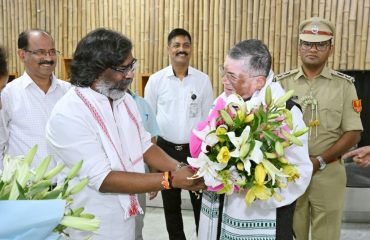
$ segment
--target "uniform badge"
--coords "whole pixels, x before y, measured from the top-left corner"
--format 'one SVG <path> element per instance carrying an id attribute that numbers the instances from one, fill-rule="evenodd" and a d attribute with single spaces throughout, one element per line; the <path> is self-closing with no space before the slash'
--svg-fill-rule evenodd
<path id="1" fill-rule="evenodd" d="M 352 100 L 353 109 L 358 113 L 360 113 L 362 110 L 362 104 L 360 99 L 356 99 L 358 100 Z"/>
<path id="2" fill-rule="evenodd" d="M 315 24 L 314 23 L 311 30 L 313 34 L 318 34 L 319 30 L 319 27 Z"/>

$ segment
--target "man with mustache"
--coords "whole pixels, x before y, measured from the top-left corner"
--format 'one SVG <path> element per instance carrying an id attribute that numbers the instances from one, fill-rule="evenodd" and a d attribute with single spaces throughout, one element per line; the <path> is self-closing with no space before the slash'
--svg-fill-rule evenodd
<path id="1" fill-rule="evenodd" d="M 89 178 L 89 184 L 74 197 L 74 203 L 92 213 L 101 220 L 99 230 L 93 233 L 92 239 L 99 240 L 135 240 L 135 216 L 143 213 L 137 199 L 136 193 L 142 193 L 164 189 L 183 188 L 195 191 L 206 187 L 201 179 L 193 180 L 188 179 L 193 173 L 191 167 L 177 167 L 179 163 L 168 155 L 156 145 L 151 143 L 151 136 L 144 128 L 135 100 L 126 92 L 134 76 L 134 67 L 136 60 L 132 54 L 132 43 L 128 38 L 114 31 L 101 28 L 88 33 L 78 44 L 71 63 L 71 82 L 73 86 L 55 106 L 46 127 L 46 136 L 51 155 L 58 161 L 66 164 L 66 169 L 61 175 L 61 180 L 65 177 L 76 162 L 80 159 L 85 160 L 77 176 L 77 182 L 84 178 Z M 86 239 L 86 233 L 71 231 L 70 239 Z M 152 173 L 144 173 L 144 161 L 148 166 L 162 172 Z"/>
<path id="2" fill-rule="evenodd" d="M 300 42 L 298 48 L 302 63 L 302 67 L 275 77 L 286 90 L 295 89 L 294 99 L 301 105 L 306 125 L 310 127 L 308 144 L 310 157 L 313 165 L 313 173 L 311 182 L 305 193 L 297 200 L 293 223 L 293 226 L 297 240 L 308 240 L 309 238 L 317 240 L 325 239 L 340 240 L 341 221 L 346 191 L 346 171 L 340 156 L 360 141 L 360 134 L 363 129 L 360 117 L 361 103 L 357 96 L 353 78 L 333 70 L 326 66 L 329 56 L 334 52 L 334 41 L 335 29 L 331 22 L 321 18 L 315 17 L 303 21 L 299 27 L 299 38 Z"/>
<path id="3" fill-rule="evenodd" d="M 144 96 L 155 112 L 161 135 L 158 137 L 157 144 L 171 156 L 185 164 L 187 163 L 187 157 L 190 156 L 189 147 L 189 141 L 191 129 L 195 128 L 197 123 L 206 118 L 211 107 L 213 99 L 212 87 L 208 76 L 200 71 L 194 68 L 189 65 L 192 51 L 192 43 L 190 34 L 185 30 L 180 28 L 176 28 L 169 33 L 167 50 L 171 61 L 171 65 L 151 75 L 145 88 L 145 92 Z M 180 240 L 185 239 L 181 210 L 181 189 L 174 189 L 169 191 L 162 191 L 162 196 L 167 229 L 170 239 Z M 189 192 L 194 213 L 196 226 L 196 230 L 198 231 L 199 216 L 200 212 L 201 199 L 191 192 Z"/>
<path id="4" fill-rule="evenodd" d="M 13 156 L 26 154 L 35 144 L 38 144 L 38 150 L 32 165 L 38 165 L 43 158 L 47 156 L 47 151 L 45 137 L 45 126 L 51 112 L 55 104 L 65 93 L 69 89 L 70 84 L 55 77 L 53 73 L 57 62 L 57 55 L 60 53 L 56 50 L 54 41 L 51 35 L 47 32 L 41 29 L 31 29 L 23 32 L 19 35 L 18 42 L 18 55 L 20 59 L 24 64 L 25 68 L 24 74 L 20 77 L 7 84 L 1 94 L 1 100 L 3 108 L 0 114 L 5 126 L 1 125 L 2 129 L 0 137 L 0 163 L 6 153 Z"/>

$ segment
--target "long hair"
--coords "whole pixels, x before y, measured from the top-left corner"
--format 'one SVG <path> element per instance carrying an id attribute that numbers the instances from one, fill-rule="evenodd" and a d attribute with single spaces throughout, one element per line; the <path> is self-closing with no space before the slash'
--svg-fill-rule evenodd
<path id="1" fill-rule="evenodd" d="M 100 74 L 108 68 L 121 65 L 129 55 L 132 49 L 132 43 L 128 38 L 115 31 L 103 28 L 99 28 L 87 34 L 78 44 L 74 53 L 70 68 L 71 72 L 71 84 L 81 87 L 89 87 Z"/>

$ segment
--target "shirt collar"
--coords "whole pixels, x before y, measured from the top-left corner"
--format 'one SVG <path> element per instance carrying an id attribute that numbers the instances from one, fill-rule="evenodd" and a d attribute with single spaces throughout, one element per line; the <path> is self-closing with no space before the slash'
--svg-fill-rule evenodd
<path id="1" fill-rule="evenodd" d="M 329 79 L 331 80 L 332 78 L 331 72 L 329 68 L 325 66 L 319 76 L 323 76 L 324 78 Z M 304 74 L 302 66 L 299 69 L 298 73 L 295 75 L 294 80 L 296 80 L 303 76 L 304 78 L 305 76 L 305 74 Z"/>
<path id="2" fill-rule="evenodd" d="M 174 73 L 172 65 L 170 65 L 167 70 L 165 76 L 166 74 L 166 78 L 167 77 L 173 76 L 176 77 L 176 75 Z M 187 75 L 185 76 L 188 76 L 194 74 L 195 71 L 190 65 L 187 70 Z"/>
<path id="3" fill-rule="evenodd" d="M 37 86 L 36 84 L 28 74 L 27 72 L 24 72 L 23 77 L 22 75 L 23 79 L 22 84 L 23 88 L 27 88 L 29 86 L 33 84 L 33 85 Z M 56 78 L 53 74 L 51 77 L 51 85 L 48 91 L 49 92 L 54 91 L 57 87 L 58 86 L 62 85 L 61 84 Z"/>

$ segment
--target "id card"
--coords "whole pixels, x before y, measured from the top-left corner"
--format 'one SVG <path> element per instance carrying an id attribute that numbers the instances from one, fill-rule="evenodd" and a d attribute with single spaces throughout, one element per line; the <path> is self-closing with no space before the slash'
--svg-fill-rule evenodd
<path id="1" fill-rule="evenodd" d="M 190 118 L 195 118 L 198 114 L 198 103 L 194 101 L 193 100 L 190 104 L 189 110 L 189 114 Z"/>

